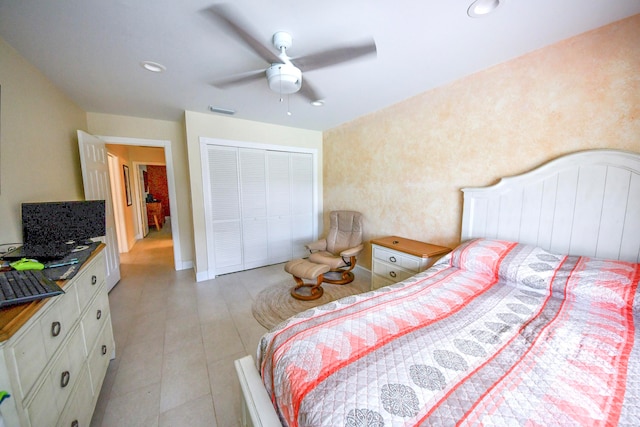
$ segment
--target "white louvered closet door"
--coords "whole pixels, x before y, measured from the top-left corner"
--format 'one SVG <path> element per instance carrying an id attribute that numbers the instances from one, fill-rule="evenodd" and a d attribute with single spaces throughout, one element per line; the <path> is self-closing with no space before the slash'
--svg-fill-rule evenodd
<path id="1" fill-rule="evenodd" d="M 240 166 L 240 182 L 242 218 L 242 228 L 244 268 L 249 269 L 269 264 L 268 249 L 267 208 L 266 173 L 265 150 L 239 148 Z"/>
<path id="2" fill-rule="evenodd" d="M 314 240 L 314 195 L 313 154 L 207 144 L 203 151 L 203 166 L 206 213 L 206 224 L 209 267 L 209 278 L 222 274 L 283 262 L 308 255 L 304 245 Z"/>
<path id="3" fill-rule="evenodd" d="M 208 240 L 208 247 L 209 265 L 215 266 L 215 275 L 222 274 L 243 269 L 241 220 L 240 209 L 240 195 L 238 177 L 238 149 L 233 147 L 211 146 L 208 151 L 208 171 L 210 198 L 208 228 L 212 236 Z"/>
<path id="4" fill-rule="evenodd" d="M 290 157 L 291 171 L 290 190 L 292 205 L 291 203 L 292 258 L 299 258 L 308 256 L 309 252 L 304 246 L 313 241 L 314 236 L 313 231 L 313 159 L 311 154 L 305 153 L 291 153 Z"/>
<path id="5" fill-rule="evenodd" d="M 290 191 L 290 153 L 286 152 L 267 151 L 267 202 L 269 253 L 269 262 L 273 264 L 287 261 L 292 259 L 291 240 L 291 203 L 292 203 Z"/>

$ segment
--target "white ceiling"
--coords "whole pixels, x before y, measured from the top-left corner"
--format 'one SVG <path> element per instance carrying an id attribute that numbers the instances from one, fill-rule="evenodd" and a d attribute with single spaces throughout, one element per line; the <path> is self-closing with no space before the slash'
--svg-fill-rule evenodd
<path id="1" fill-rule="evenodd" d="M 640 12 L 640 0 L 508 0 L 492 14 L 479 19 L 468 18 L 466 11 L 472 0 L 325 0 L 321 1 L 287 0 L 235 0 L 233 6 L 253 28 L 257 37 L 269 45 L 274 31 L 285 30 L 293 34 L 293 47 L 287 52 L 293 57 L 311 54 L 331 47 L 360 42 L 373 37 L 377 45 L 377 56 L 303 74 L 325 98 L 324 107 L 313 107 L 299 95 L 291 95 L 288 102 L 292 115 L 287 115 L 287 99 L 280 104 L 278 94 L 268 90 L 266 79 L 224 90 L 213 87 L 210 83 L 222 77 L 268 66 L 263 60 L 205 15 L 202 10 L 219 1 L 212 0 L 0 0 L 0 35 L 86 111 L 170 120 L 180 120 L 185 110 L 207 112 L 210 105 L 234 109 L 238 118 L 309 129 L 325 130 L 514 57 Z M 159 62 L 168 68 L 163 74 L 150 73 L 139 65 L 144 60 Z"/>

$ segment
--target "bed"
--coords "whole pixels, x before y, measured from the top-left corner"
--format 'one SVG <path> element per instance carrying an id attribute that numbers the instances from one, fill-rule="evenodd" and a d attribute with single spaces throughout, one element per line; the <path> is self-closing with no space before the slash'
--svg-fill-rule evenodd
<path id="1" fill-rule="evenodd" d="M 492 187 L 464 189 L 462 244 L 428 270 L 399 283 L 308 310 L 280 324 L 261 339 L 255 363 L 251 355 L 235 361 L 243 396 L 243 424 L 250 426 L 287 426 L 540 425 L 640 425 L 640 272 L 640 154 L 611 150 L 591 150 L 563 156 L 521 176 L 505 178 Z"/>

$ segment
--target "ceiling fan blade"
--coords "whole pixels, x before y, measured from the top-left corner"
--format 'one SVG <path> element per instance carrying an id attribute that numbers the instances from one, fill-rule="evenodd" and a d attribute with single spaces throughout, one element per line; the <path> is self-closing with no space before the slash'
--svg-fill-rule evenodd
<path id="1" fill-rule="evenodd" d="M 309 83 L 308 79 L 305 78 L 300 89 L 298 93 L 303 96 L 311 102 L 323 100 L 325 98 Z"/>
<path id="2" fill-rule="evenodd" d="M 231 76 L 219 79 L 213 82 L 212 85 L 218 88 L 223 89 L 236 85 L 248 83 L 252 81 L 263 79 L 265 78 L 265 70 L 256 70 Z"/>
<path id="3" fill-rule="evenodd" d="M 238 14 L 232 10 L 230 6 L 226 4 L 216 4 L 202 11 L 219 22 L 223 23 L 229 30 L 243 41 L 260 57 L 270 64 L 275 63 L 281 63 L 282 61 L 270 48 L 260 42 L 253 34 L 248 24 L 244 23 Z"/>
<path id="4" fill-rule="evenodd" d="M 329 49 L 325 51 L 297 58 L 293 58 L 292 61 L 296 66 L 304 71 L 308 71 L 327 67 L 350 61 L 370 55 L 377 55 L 376 42 L 372 39 L 359 45 L 355 45 L 339 48 Z"/>

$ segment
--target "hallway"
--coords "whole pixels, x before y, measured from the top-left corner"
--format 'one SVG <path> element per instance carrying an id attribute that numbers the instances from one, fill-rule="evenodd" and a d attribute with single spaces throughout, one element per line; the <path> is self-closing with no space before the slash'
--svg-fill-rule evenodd
<path id="1" fill-rule="evenodd" d="M 232 361 L 247 354 L 255 355 L 259 339 L 266 330 L 251 315 L 251 304 L 256 294 L 265 287 L 287 279 L 281 264 L 222 276 L 217 279 L 196 283 L 193 270 L 175 271 L 173 267 L 173 249 L 169 225 L 165 224 L 161 231 L 152 230 L 147 238 L 137 242 L 129 253 L 121 254 L 121 280 L 109 295 L 117 358 L 111 361 L 91 423 L 92 427 L 139 426 L 198 426 L 239 427 L 240 391 Z"/>

